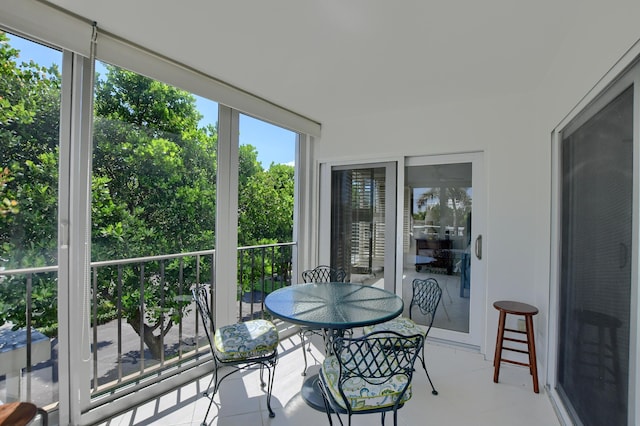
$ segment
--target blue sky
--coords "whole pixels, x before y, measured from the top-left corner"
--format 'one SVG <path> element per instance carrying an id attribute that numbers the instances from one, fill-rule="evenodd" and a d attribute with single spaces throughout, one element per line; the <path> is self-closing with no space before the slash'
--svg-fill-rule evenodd
<path id="1" fill-rule="evenodd" d="M 255 146 L 258 153 L 258 159 L 264 168 L 268 168 L 271 163 L 293 165 L 295 158 L 295 133 L 245 115 L 240 116 L 240 133 L 239 137 L 241 145 L 248 144 Z M 48 66 L 55 63 L 61 68 L 62 55 L 59 51 L 30 42 L 18 37 L 8 34 L 11 46 L 21 51 L 19 61 L 27 62 L 32 59 L 40 65 Z M 199 125 L 213 124 L 217 123 L 217 103 L 207 99 L 196 96 L 196 105 L 204 117 Z M 104 75 L 104 70 L 101 71 L 98 64 L 98 72 Z"/>

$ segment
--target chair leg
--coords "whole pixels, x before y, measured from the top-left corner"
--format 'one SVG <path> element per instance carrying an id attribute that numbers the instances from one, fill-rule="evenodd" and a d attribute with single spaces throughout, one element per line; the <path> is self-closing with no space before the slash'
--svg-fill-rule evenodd
<path id="1" fill-rule="evenodd" d="M 432 394 L 434 395 L 438 395 L 438 391 L 435 388 L 428 372 L 424 361 L 422 358 L 421 360 L 423 368 L 424 369 L 427 376 L 429 382 L 432 388 Z"/>
<path id="2" fill-rule="evenodd" d="M 442 303 L 442 306 L 443 308 L 448 321 L 451 321 L 450 317 L 447 310 L 446 305 L 445 303 Z"/>
<path id="3" fill-rule="evenodd" d="M 301 340 L 302 349 L 304 358 L 304 368 L 302 373 L 301 374 L 302 376 L 306 376 L 307 364 L 307 356 L 305 348 L 305 335 L 304 331 L 300 331 L 299 333 Z"/>
<path id="4" fill-rule="evenodd" d="M 326 413 L 329 421 L 329 425 L 332 426 L 333 424 L 331 416 L 331 410 L 327 395 L 326 394 L 326 389 L 324 388 L 324 384 L 320 379 L 319 381 L 319 387 L 322 395 Z"/>
<path id="5" fill-rule="evenodd" d="M 423 368 L 426 374 L 430 384 L 432 388 L 432 394 L 434 395 L 438 395 L 438 391 L 435 388 L 429 374 L 427 369 L 426 366 L 425 359 L 424 346 L 423 344 L 422 353 L 422 354 L 420 358 Z"/>
<path id="6" fill-rule="evenodd" d="M 264 370 L 265 366 L 261 364 L 260 369 L 260 382 L 261 388 L 264 388 L 266 384 L 264 380 Z M 269 376 L 269 380 L 270 378 L 270 372 L 269 367 L 267 367 Z"/>
<path id="7" fill-rule="evenodd" d="M 212 373 L 212 377 L 209 384 L 203 393 L 203 396 L 207 397 L 211 396 L 210 395 L 209 391 L 214 383 L 214 380 L 216 384 L 211 395 L 215 395 L 215 394 L 217 390 L 217 369 Z"/>
<path id="8" fill-rule="evenodd" d="M 453 300 L 448 289 L 448 280 L 445 280 L 445 283 L 443 285 L 445 293 L 446 292 L 448 297 L 450 301 L 450 303 L 453 303 Z"/>
<path id="9" fill-rule="evenodd" d="M 275 414 L 271 406 L 271 401 L 273 384 L 275 376 L 275 368 L 276 366 L 274 361 L 271 365 L 266 367 L 268 371 L 268 375 L 267 396 L 267 406 L 269 413 L 269 418 L 274 418 Z"/>
<path id="10" fill-rule="evenodd" d="M 208 426 L 206 421 L 209 413 L 213 404 L 214 398 L 218 390 L 219 385 L 218 378 L 218 370 L 214 369 L 209 385 L 203 393 L 203 396 L 207 397 L 210 401 L 209 405 L 202 423 L 202 426 Z M 212 387 L 213 384 L 213 391 L 209 392 Z"/>
<path id="11" fill-rule="evenodd" d="M 202 424 L 202 426 L 206 426 L 208 425 L 207 422 L 208 415 L 210 411 L 214 401 L 214 395 L 210 395 L 212 396 L 207 396 L 210 400 L 210 402 L 204 418 Z"/>
<path id="12" fill-rule="evenodd" d="M 533 377 L 533 387 L 535 393 L 539 393 L 539 388 L 537 368 L 536 354 L 535 345 L 533 325 L 532 315 L 526 315 L 525 318 L 526 329 L 529 358 L 529 362 L 530 372 Z"/>
<path id="13" fill-rule="evenodd" d="M 271 400 L 275 371 L 275 361 L 266 361 L 270 364 L 260 364 L 260 379 L 262 388 L 267 387 L 267 406 L 269 413 L 269 417 L 272 418 L 276 416 L 271 406 Z M 227 376 L 223 376 L 218 382 L 217 369 L 213 374 L 207 390 L 203 391 L 203 396 L 207 397 L 210 401 L 201 426 L 208 426 L 207 419 L 214 401 L 214 398 L 220 386 L 220 382 L 224 380 Z M 264 379 L 264 371 L 266 367 L 267 373 L 267 383 Z M 208 392 L 211 388 L 212 384 L 214 384 L 213 388 L 213 392 Z"/>
<path id="14" fill-rule="evenodd" d="M 496 341 L 496 345 L 494 359 L 493 363 L 494 367 L 494 375 L 493 379 L 494 383 L 498 383 L 499 379 L 499 375 L 501 360 L 502 351 L 504 339 L 506 316 L 506 312 L 501 309 L 499 316 L 499 322 Z"/>

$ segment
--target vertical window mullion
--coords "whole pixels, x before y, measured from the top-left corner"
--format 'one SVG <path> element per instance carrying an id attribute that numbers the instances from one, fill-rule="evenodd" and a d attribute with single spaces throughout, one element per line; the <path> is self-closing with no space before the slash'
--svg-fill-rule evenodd
<path id="1" fill-rule="evenodd" d="M 218 156 L 216 216 L 216 240 L 215 275 L 216 281 L 214 294 L 216 303 L 214 314 L 217 326 L 235 323 L 235 306 L 237 274 L 237 232 L 238 226 L 237 213 L 238 209 L 239 137 L 239 112 L 219 104 Z"/>
<path id="2" fill-rule="evenodd" d="M 89 355 L 90 345 L 89 297 L 90 245 L 90 189 L 92 144 L 91 140 L 92 107 L 93 93 L 90 62 L 87 58 L 65 51 L 63 61 L 63 76 L 61 108 L 60 153 L 59 253 L 59 325 L 61 342 L 65 342 L 60 352 L 60 412 L 60 424 L 81 424 L 81 413 L 88 406 L 89 396 L 91 359 Z"/>

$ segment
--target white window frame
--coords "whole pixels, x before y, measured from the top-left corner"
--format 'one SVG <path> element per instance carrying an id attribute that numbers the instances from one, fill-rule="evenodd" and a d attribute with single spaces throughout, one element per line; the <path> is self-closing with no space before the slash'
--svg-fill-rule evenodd
<path id="1" fill-rule="evenodd" d="M 638 292 L 640 255 L 639 243 L 640 239 L 640 106 L 640 40 L 629 50 L 569 113 L 554 129 L 551 136 L 552 160 L 551 210 L 550 291 L 549 300 L 547 389 L 559 416 L 564 423 L 571 424 L 572 420 L 557 391 L 557 364 L 559 351 L 558 338 L 559 317 L 561 234 L 560 226 L 561 220 L 561 151 L 562 133 L 578 126 L 591 116 L 591 112 L 599 109 L 608 103 L 620 92 L 619 88 L 634 84 L 633 175 L 633 201 L 631 292 L 630 308 L 629 377 L 628 401 L 629 413 L 628 421 L 630 425 L 637 424 L 640 414 L 636 401 L 640 395 L 640 363 L 638 359 L 640 353 L 638 333 L 640 324 L 640 292 Z"/>
<path id="2" fill-rule="evenodd" d="M 0 4 L 0 27 L 16 34 L 63 50 L 63 71 L 60 154 L 59 283 L 59 331 L 61 344 L 59 357 L 59 410 L 51 416 L 61 424 L 93 424 L 191 381 L 210 372 L 206 365 L 167 379 L 142 392 L 137 392 L 100 406 L 90 400 L 90 385 L 89 322 L 82 318 L 89 312 L 88 285 L 88 271 L 90 260 L 90 187 L 92 146 L 91 137 L 93 93 L 89 47 L 93 28 L 91 22 L 37 0 L 6 0 Z M 238 146 L 238 116 L 240 112 L 295 132 L 298 136 L 295 193 L 297 198 L 294 216 L 294 238 L 299 237 L 298 244 L 311 239 L 312 229 L 310 221 L 301 219 L 309 216 L 306 188 L 313 183 L 313 175 L 307 166 L 313 163 L 311 142 L 320 136 L 319 123 L 184 65 L 173 61 L 98 29 L 97 44 L 97 59 L 122 67 L 215 101 L 219 106 L 218 160 L 219 164 L 218 183 L 225 182 L 219 189 L 217 227 L 216 281 L 221 282 L 236 281 L 235 268 L 228 268 L 229 261 L 235 263 L 237 258 Z M 235 322 L 235 291 L 225 288 L 217 292 L 216 315 L 219 324 Z M 295 275 L 299 259 L 297 255 L 293 264 Z"/>

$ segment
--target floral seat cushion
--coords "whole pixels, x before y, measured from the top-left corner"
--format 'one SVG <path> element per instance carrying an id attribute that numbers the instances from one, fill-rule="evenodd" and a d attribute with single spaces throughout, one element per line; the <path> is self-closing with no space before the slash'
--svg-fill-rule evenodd
<path id="1" fill-rule="evenodd" d="M 376 331 L 394 331 L 402 335 L 407 336 L 418 334 L 425 334 L 425 330 L 411 319 L 404 317 L 398 317 L 389 321 L 379 324 L 373 326 L 365 327 L 364 332 L 367 334 Z"/>
<path id="2" fill-rule="evenodd" d="M 350 378 L 341 386 L 347 398 L 352 411 L 363 411 L 385 407 L 393 406 L 397 399 L 401 397 L 400 404 L 404 403 L 412 397 L 411 384 L 409 384 L 405 393 L 401 396 L 402 391 L 407 385 L 407 377 L 403 375 L 398 375 L 388 379 L 382 379 L 377 383 L 373 384 L 361 378 Z M 342 397 L 338 388 L 338 383 L 340 371 L 338 360 L 335 356 L 330 356 L 324 360 L 321 371 L 321 378 L 326 388 L 333 398 L 342 408 L 347 409 L 345 402 Z"/>
<path id="3" fill-rule="evenodd" d="M 216 355 L 221 361 L 239 361 L 264 356 L 273 352 L 276 348 L 279 342 L 278 331 L 272 322 L 259 319 L 220 327 L 215 333 L 214 340 Z"/>

